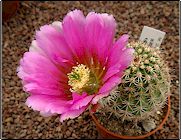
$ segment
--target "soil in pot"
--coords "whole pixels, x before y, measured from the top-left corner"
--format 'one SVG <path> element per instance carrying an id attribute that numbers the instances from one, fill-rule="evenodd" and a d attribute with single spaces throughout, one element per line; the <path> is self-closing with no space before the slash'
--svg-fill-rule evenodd
<path id="1" fill-rule="evenodd" d="M 140 122 L 142 121 L 134 122 L 130 121 L 126 121 L 126 120 L 123 122 L 117 118 L 115 116 L 108 113 L 103 114 L 98 112 L 94 113 L 95 117 L 98 119 L 99 123 L 103 126 L 108 130 L 116 134 L 128 136 L 138 136 L 147 134 L 148 132 L 153 130 L 157 128 L 162 122 L 167 112 L 167 107 L 166 107 L 159 111 L 152 117 L 147 118 L 147 120 Z M 145 125 L 141 124 L 144 123 L 145 123 Z M 149 122 L 147 121 L 150 120 Z M 147 123 L 149 124 L 146 124 Z"/>

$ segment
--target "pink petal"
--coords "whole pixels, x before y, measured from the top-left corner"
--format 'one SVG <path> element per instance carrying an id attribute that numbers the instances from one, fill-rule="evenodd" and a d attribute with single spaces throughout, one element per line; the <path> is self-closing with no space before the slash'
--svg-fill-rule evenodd
<path id="1" fill-rule="evenodd" d="M 65 120 L 70 118 L 71 119 L 78 117 L 78 116 L 86 110 L 87 106 L 85 106 L 83 107 L 78 110 L 71 110 L 62 114 L 60 117 L 60 121 L 63 122 Z"/>
<path id="2" fill-rule="evenodd" d="M 57 114 L 53 114 L 49 112 L 40 112 L 40 115 L 44 117 L 49 117 L 55 115 Z"/>
<path id="3" fill-rule="evenodd" d="M 46 55 L 40 47 L 38 47 L 36 40 L 33 40 L 29 49 L 30 52 L 37 52 L 41 55 L 46 56 Z"/>
<path id="4" fill-rule="evenodd" d="M 110 56 L 109 57 L 107 67 L 106 65 L 107 71 L 103 79 L 103 83 L 104 82 L 111 77 L 118 73 L 120 73 L 121 76 L 122 71 L 128 67 L 133 59 L 134 56 L 133 55 L 134 49 L 130 48 L 126 48 L 127 41 L 128 39 L 128 35 L 123 35 L 114 45 L 110 52 Z"/>
<path id="5" fill-rule="evenodd" d="M 43 56 L 35 52 L 28 52 L 26 53 L 25 53 L 23 58 L 20 63 L 21 63 L 20 67 L 18 69 L 18 76 L 23 80 L 24 88 L 25 91 L 28 92 L 35 94 L 42 94 L 61 96 L 64 92 L 69 90 L 69 86 L 67 84 L 68 79 L 66 74 L 61 72 L 50 60 Z"/>
<path id="6" fill-rule="evenodd" d="M 88 95 L 86 94 L 88 93 L 84 92 L 81 94 L 79 94 L 75 92 L 73 92 L 72 95 L 74 101 L 76 101 L 84 98 Z"/>
<path id="7" fill-rule="evenodd" d="M 61 78 L 56 78 L 56 76 L 52 76 L 48 74 L 44 73 L 33 73 L 35 74 L 30 74 L 24 75 L 24 77 L 22 79 L 24 83 L 24 89 L 27 93 L 28 92 L 35 94 L 39 94 L 56 95 L 60 95 L 66 91 L 70 91 L 69 90 L 70 87 L 67 85 L 67 81 L 69 80 L 65 80 L 61 81 Z"/>
<path id="8" fill-rule="evenodd" d="M 112 67 L 109 69 L 108 69 L 105 75 L 102 80 L 104 83 L 106 81 L 111 77 L 117 73 L 121 71 L 118 69 L 116 69 Z"/>
<path id="9" fill-rule="evenodd" d="M 118 46 L 122 51 L 122 48 L 125 49 L 128 42 L 129 36 L 130 35 L 125 34 L 121 36 L 114 44 L 114 48 Z"/>
<path id="10" fill-rule="evenodd" d="M 109 95 L 109 92 L 104 92 L 106 93 L 97 93 L 99 94 L 94 97 L 96 98 L 93 98 L 92 103 L 93 104 L 97 104 L 98 101 L 103 98 Z"/>
<path id="11" fill-rule="evenodd" d="M 111 58 L 110 60 L 108 66 L 109 64 L 109 67 L 104 77 L 103 78 L 103 82 L 107 81 L 109 78 L 117 74 L 118 73 L 120 73 L 120 75 L 123 71 L 124 70 L 129 66 L 132 61 L 134 57 L 132 54 L 133 54 L 134 50 L 135 49 L 128 48 L 120 52 L 120 56 L 117 59 L 118 60 L 114 62 L 114 59 L 117 60 L 114 58 Z M 113 64 L 111 65 L 110 61 L 111 63 L 111 60 Z"/>
<path id="12" fill-rule="evenodd" d="M 116 23 L 112 15 L 104 14 L 99 14 L 92 12 L 88 14 L 86 18 L 86 25 L 85 30 L 87 46 L 88 46 L 89 50 L 92 54 L 92 56 L 95 54 L 101 62 L 105 61 L 106 58 L 108 54 L 108 50 L 110 49 L 112 45 L 115 32 L 116 24 Z"/>
<path id="13" fill-rule="evenodd" d="M 56 87 L 54 86 L 59 87 L 61 85 L 65 85 L 65 84 L 67 85 L 68 78 L 63 80 L 64 79 L 59 78 L 61 77 L 56 77 L 56 75 L 54 76 L 50 74 L 42 73 L 40 73 L 36 72 L 38 73 L 27 74 L 27 75 L 23 77 L 23 80 L 27 82 L 28 83 L 36 83 L 40 85 L 43 84 L 43 86 L 44 86 L 54 87 L 52 86 Z M 44 84 L 45 82 L 45 86 Z"/>
<path id="14" fill-rule="evenodd" d="M 16 71 L 19 78 L 21 78 L 23 81 L 24 77 L 26 77 L 28 75 L 25 71 L 24 73 L 23 67 L 21 66 L 22 65 L 18 66 Z M 21 60 L 20 59 L 20 61 L 21 61 Z"/>
<path id="15" fill-rule="evenodd" d="M 121 54 L 119 58 L 118 56 L 118 60 L 114 65 L 114 62 L 112 66 L 109 67 L 119 67 L 120 70 L 123 70 L 127 68 L 131 63 L 134 57 L 133 55 L 134 49 L 130 48 L 125 49 Z"/>
<path id="16" fill-rule="evenodd" d="M 113 66 L 114 64 L 118 62 L 118 58 L 120 58 L 122 54 L 122 53 L 126 48 L 127 50 L 126 46 L 128 41 L 129 36 L 127 35 L 122 35 L 119 40 L 115 43 L 110 51 L 110 55 L 108 61 L 108 66 Z"/>
<path id="17" fill-rule="evenodd" d="M 120 83 L 121 79 L 121 77 L 119 76 L 114 76 L 110 78 L 100 89 L 97 95 L 93 98 L 92 103 L 92 104 L 96 104 L 98 101 L 99 100 L 104 97 L 108 96 L 111 90 L 112 90 Z"/>
<path id="18" fill-rule="evenodd" d="M 24 85 L 24 89 L 26 92 L 30 92 L 32 94 L 43 94 L 48 95 L 61 96 L 66 97 L 66 94 L 64 93 L 65 91 L 65 89 L 60 86 L 61 87 L 56 86 L 55 84 L 54 88 L 52 85 L 52 88 L 50 84 L 48 87 L 48 83 L 46 86 L 46 83 L 42 83 L 42 86 L 41 84 L 33 83 L 29 83 Z"/>
<path id="19" fill-rule="evenodd" d="M 66 119 L 78 117 L 88 106 L 92 99 L 95 95 L 89 95 L 88 97 L 87 93 L 84 92 L 83 94 L 74 93 L 72 94 L 73 100 L 72 105 L 69 110 L 61 115 L 60 120 L 62 122 Z"/>
<path id="20" fill-rule="evenodd" d="M 38 45 L 47 55 L 55 64 L 60 64 L 58 65 L 62 66 L 62 63 L 56 61 L 56 60 L 57 57 L 61 57 L 67 60 L 73 61 L 73 57 L 71 52 L 62 34 L 53 27 L 50 25 L 45 25 L 40 28 L 40 31 L 37 31 L 36 34 L 36 40 Z M 66 69 L 64 70 L 67 70 L 67 66 Z"/>
<path id="21" fill-rule="evenodd" d="M 29 49 L 29 51 L 37 52 L 41 54 L 42 55 L 46 56 L 46 55 L 43 50 L 39 47 L 36 40 L 33 40 Z M 62 23 L 59 21 L 55 21 L 50 25 L 53 27 L 58 31 L 62 32 Z"/>
<path id="22" fill-rule="evenodd" d="M 59 68 L 54 65 L 48 58 L 38 54 L 39 53 L 28 52 L 27 51 L 24 55 L 23 59 L 21 60 L 20 64 L 23 68 L 25 72 L 31 74 L 36 73 L 40 73 L 49 74 L 55 77 L 56 78 L 55 76 L 57 76 L 57 78 L 63 77 L 61 78 L 67 77 L 66 74 L 59 70 Z"/>
<path id="23" fill-rule="evenodd" d="M 104 85 L 100 88 L 99 93 L 102 93 L 107 92 L 111 90 L 121 82 L 121 77 L 117 76 L 115 76 L 111 77 L 105 84 L 104 82 Z"/>
<path id="24" fill-rule="evenodd" d="M 55 21 L 51 24 L 52 26 L 53 27 L 57 30 L 57 31 L 62 32 L 62 23 L 59 21 Z"/>
<path id="25" fill-rule="evenodd" d="M 51 114 L 58 113 L 56 114 L 61 114 L 69 110 L 69 108 L 72 103 L 73 102 L 66 101 L 66 99 L 62 97 L 53 96 L 45 95 L 32 95 L 29 97 L 28 98 L 26 102 L 27 106 L 31 107 L 34 110 L 41 111 L 41 113 L 45 112 L 43 113 L 50 112 Z"/>
<path id="26" fill-rule="evenodd" d="M 76 58 L 78 60 L 80 57 L 83 58 L 85 45 L 85 35 L 84 31 L 85 23 L 85 18 L 83 14 L 80 10 L 75 10 L 68 13 L 63 20 L 63 27 L 64 37 L 68 45 L 68 46 L 72 51 L 72 52 Z"/>
<path id="27" fill-rule="evenodd" d="M 73 97 L 73 104 L 71 108 L 71 110 L 75 110 L 79 109 L 84 106 L 87 106 L 90 102 L 94 96 L 95 95 L 89 95 L 88 97 L 87 93 L 85 97 L 85 94 L 81 94 L 83 95 L 81 96 L 78 97 L 78 95 L 75 99 L 75 95 L 79 93 L 72 93 L 74 94 Z"/>

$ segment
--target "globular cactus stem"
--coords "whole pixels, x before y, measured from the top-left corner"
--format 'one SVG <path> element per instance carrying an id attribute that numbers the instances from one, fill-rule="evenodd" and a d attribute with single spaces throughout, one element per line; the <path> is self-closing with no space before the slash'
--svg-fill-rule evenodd
<path id="1" fill-rule="evenodd" d="M 121 82 L 117 88 L 117 89 L 113 90 L 109 96 L 100 100 L 101 107 L 101 111 L 109 112 L 113 114 L 117 117 L 123 120 L 141 120 L 145 119 L 149 116 L 155 115 L 155 111 L 161 110 L 164 105 L 169 94 L 170 86 L 170 78 L 169 74 L 168 69 L 164 61 L 161 57 L 160 50 L 158 49 L 147 46 L 145 43 L 139 41 L 137 42 L 130 42 L 127 46 L 135 49 L 134 55 L 134 59 L 130 66 L 126 70 L 121 78 Z"/>

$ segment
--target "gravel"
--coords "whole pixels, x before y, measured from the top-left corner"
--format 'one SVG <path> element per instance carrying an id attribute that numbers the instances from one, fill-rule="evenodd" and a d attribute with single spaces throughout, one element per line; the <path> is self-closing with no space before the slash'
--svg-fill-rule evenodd
<path id="1" fill-rule="evenodd" d="M 172 102 L 171 112 L 168 120 L 161 130 L 157 132 L 149 138 L 161 139 L 172 138 L 179 138 L 179 2 L 158 2 L 154 1 L 150 2 L 145 1 L 139 2 L 125 1 L 121 2 L 113 1 L 108 2 L 92 1 L 66 1 L 58 2 L 51 1 L 49 2 L 45 1 L 41 2 L 35 1 L 20 2 L 20 7 L 15 16 L 8 21 L 3 23 L 3 40 L 2 57 L 3 61 L 2 68 L 2 86 L 3 94 L 2 96 L 3 100 L 2 104 L 3 108 L 3 117 L 2 121 L 3 127 L 3 132 L 2 134 L 3 138 L 14 138 L 18 139 L 29 138 L 68 138 L 72 139 L 76 138 L 78 139 L 83 138 L 94 139 L 99 138 L 99 135 L 92 120 L 87 111 L 77 118 L 73 120 L 68 120 L 63 123 L 59 122 L 59 116 L 55 116 L 46 118 L 41 117 L 38 112 L 34 111 L 26 106 L 25 102 L 28 95 L 23 92 L 21 82 L 15 73 L 20 59 L 23 55 L 25 51 L 27 51 L 35 34 L 35 30 L 38 30 L 41 25 L 47 24 L 57 20 L 62 20 L 68 11 L 75 9 L 80 9 L 86 14 L 91 11 L 102 12 L 106 12 L 113 15 L 118 23 L 117 30 L 117 38 L 124 33 L 128 33 L 131 39 L 138 39 L 141 33 L 143 26 L 146 25 L 158 29 L 167 33 L 161 47 L 166 57 L 166 60 L 170 68 L 172 82 L 171 87 L 171 104 Z"/>

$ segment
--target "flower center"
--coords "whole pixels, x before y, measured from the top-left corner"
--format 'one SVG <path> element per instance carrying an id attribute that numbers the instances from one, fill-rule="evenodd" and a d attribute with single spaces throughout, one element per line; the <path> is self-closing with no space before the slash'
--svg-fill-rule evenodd
<path id="1" fill-rule="evenodd" d="M 90 94 L 93 94 L 98 88 L 98 81 L 93 73 L 86 65 L 80 64 L 78 65 L 73 67 L 71 72 L 67 74 L 68 76 L 68 85 L 72 86 L 71 87 L 71 92 L 75 92 L 80 93 L 84 92 L 84 91 Z"/>

